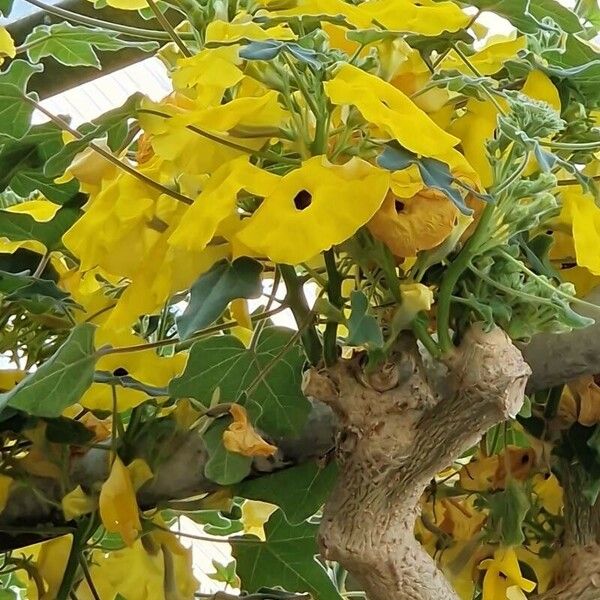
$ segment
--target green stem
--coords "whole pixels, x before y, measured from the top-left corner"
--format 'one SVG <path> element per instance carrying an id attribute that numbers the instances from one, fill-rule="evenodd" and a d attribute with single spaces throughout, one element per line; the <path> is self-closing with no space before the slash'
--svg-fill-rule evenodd
<path id="1" fill-rule="evenodd" d="M 149 6 L 157 20 L 165 31 L 177 46 L 185 57 L 191 58 L 192 54 L 172 25 L 164 15 L 154 1 L 155 0 L 147 0 Z"/>
<path id="2" fill-rule="evenodd" d="M 425 313 L 422 313 L 415 318 L 411 324 L 412 329 L 415 336 L 424 346 L 432 357 L 436 359 L 442 354 L 440 348 L 427 329 L 427 318 Z"/>
<path id="3" fill-rule="evenodd" d="M 330 249 L 324 253 L 325 264 L 328 278 L 327 288 L 328 298 L 331 304 L 339 309 L 343 309 L 342 286 L 342 279 L 336 265 L 334 249 Z M 337 345 L 337 335 L 338 323 L 334 321 L 327 321 L 323 339 L 324 357 L 326 366 L 331 366 L 335 364 L 338 358 Z"/>
<path id="4" fill-rule="evenodd" d="M 118 24 L 71 12 L 55 5 L 49 5 L 39 0 L 24 0 L 30 4 L 37 7 L 46 12 L 67 20 L 89 26 L 96 27 L 135 37 L 153 40 L 171 40 L 169 34 L 161 31 L 132 27 Z M 184 34 L 185 38 L 193 40 L 195 38 L 190 34 Z"/>
<path id="5" fill-rule="evenodd" d="M 600 142 L 579 143 L 575 143 L 557 142 L 540 140 L 539 143 L 542 146 L 556 149 L 571 150 L 594 150 L 600 148 Z"/>
<path id="6" fill-rule="evenodd" d="M 314 318 L 306 300 L 301 280 L 298 276 L 293 266 L 281 264 L 279 268 L 286 287 L 287 292 L 286 297 L 287 303 L 292 312 L 298 328 L 304 327 L 301 337 L 304 348 L 310 363 L 315 366 L 321 361 L 322 345 L 313 322 Z"/>
<path id="7" fill-rule="evenodd" d="M 451 352 L 453 345 L 450 329 L 450 311 L 453 291 L 462 274 L 468 267 L 471 260 L 477 253 L 479 245 L 488 235 L 488 229 L 494 214 L 495 206 L 490 203 L 485 206 L 475 231 L 467 241 L 463 248 L 447 269 L 439 289 L 438 300 L 438 310 L 437 317 L 439 345 L 443 354 Z"/>

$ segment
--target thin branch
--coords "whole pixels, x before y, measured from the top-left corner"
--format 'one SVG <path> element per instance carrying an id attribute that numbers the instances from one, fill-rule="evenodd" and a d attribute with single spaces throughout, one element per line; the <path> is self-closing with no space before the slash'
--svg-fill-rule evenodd
<path id="1" fill-rule="evenodd" d="M 172 25 L 164 15 L 154 1 L 155 0 L 146 0 L 155 17 L 165 31 L 181 51 L 184 56 L 190 58 L 192 54 Z"/>
<path id="2" fill-rule="evenodd" d="M 188 205 L 194 204 L 192 199 L 176 191 L 171 189 L 148 177 L 97 144 L 90 142 L 87 146 L 126 172 L 144 183 L 160 192 Z M 72 128 L 67 122 L 49 111 L 33 98 L 23 93 L 23 98 L 46 116 L 61 129 L 69 133 L 79 140 L 85 136 L 77 130 Z"/>

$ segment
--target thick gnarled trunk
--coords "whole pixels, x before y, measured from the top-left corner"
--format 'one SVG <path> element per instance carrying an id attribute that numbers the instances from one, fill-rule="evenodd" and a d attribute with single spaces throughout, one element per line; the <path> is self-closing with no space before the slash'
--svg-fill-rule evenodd
<path id="1" fill-rule="evenodd" d="M 494 424 L 516 415 L 522 403 L 525 385 L 530 371 L 519 352 L 504 333 L 497 329 L 488 333 L 474 326 L 449 362 L 446 377 L 429 378 L 414 341 L 404 338 L 389 363 L 376 373 L 366 375 L 358 359 L 342 362 L 326 373 L 310 372 L 305 381 L 306 393 L 333 406 L 341 425 L 337 446 L 341 472 L 338 483 L 326 506 L 320 530 L 320 544 L 324 558 L 338 561 L 356 577 L 372 600 L 456 600 L 457 596 L 434 562 L 414 538 L 413 532 L 420 497 L 431 478 L 473 445 Z"/>

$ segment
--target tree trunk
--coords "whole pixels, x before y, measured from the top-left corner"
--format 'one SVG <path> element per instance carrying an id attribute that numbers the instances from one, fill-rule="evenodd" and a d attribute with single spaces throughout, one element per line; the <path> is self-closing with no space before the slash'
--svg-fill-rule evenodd
<path id="1" fill-rule="evenodd" d="M 442 380 L 429 378 L 413 339 L 404 337 L 391 361 L 374 373 L 367 374 L 361 365 L 359 356 L 322 373 L 310 371 L 305 381 L 306 393 L 330 404 L 338 416 L 341 426 L 336 446 L 342 474 L 326 506 L 320 530 L 320 544 L 324 558 L 337 561 L 355 576 L 371 600 L 457 600 L 457 596 L 433 560 L 415 539 L 413 531 L 420 497 L 430 480 L 475 443 L 493 425 L 515 415 L 521 406 L 529 368 L 504 332 L 498 329 L 486 334 L 480 327 L 473 327 L 448 363 L 448 372 Z"/>

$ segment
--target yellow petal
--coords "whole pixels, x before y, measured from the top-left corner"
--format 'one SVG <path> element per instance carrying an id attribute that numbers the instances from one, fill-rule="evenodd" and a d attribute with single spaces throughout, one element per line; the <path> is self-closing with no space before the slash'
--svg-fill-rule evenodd
<path id="1" fill-rule="evenodd" d="M 137 491 L 148 481 L 154 477 L 154 475 L 151 469 L 145 460 L 138 458 L 136 458 L 127 466 L 132 484 L 135 491 Z"/>
<path id="2" fill-rule="evenodd" d="M 245 500 L 241 509 L 241 521 L 244 528 L 244 532 L 255 536 L 264 541 L 265 539 L 264 525 L 272 514 L 277 510 L 277 506 L 266 502 L 251 500 Z"/>
<path id="3" fill-rule="evenodd" d="M 350 64 L 343 64 L 331 81 L 325 83 L 326 93 L 334 105 L 355 105 L 366 120 L 381 129 L 391 137 L 397 139 L 403 147 L 417 154 L 432 157 L 451 150 L 459 140 L 437 126 L 425 112 L 419 108 L 402 92 L 389 83 Z"/>
<path id="4" fill-rule="evenodd" d="M 108 532 L 120 534 L 126 545 L 131 546 L 135 541 L 141 529 L 135 492 L 129 472 L 119 457 L 115 457 L 108 479 L 103 484 L 100 492 L 99 503 L 99 510 L 102 523 Z"/>
<path id="5" fill-rule="evenodd" d="M 323 156 L 316 156 L 304 162 L 301 167 L 286 174 L 236 236 L 237 240 L 259 255 L 266 256 L 277 263 L 296 264 L 310 259 L 318 253 L 346 240 L 371 218 L 383 201 L 389 185 L 389 174 L 358 158 L 354 158 L 343 165 L 332 165 Z"/>
<path id="6" fill-rule="evenodd" d="M 86 494 L 80 486 L 78 486 L 63 497 L 61 503 L 64 516 L 66 521 L 72 520 L 80 516 L 96 510 L 98 503 L 97 499 L 91 497 Z"/>
<path id="7" fill-rule="evenodd" d="M 372 19 L 365 11 L 349 2 L 341 0 L 297 0 L 294 7 L 289 9 L 274 11 L 271 15 L 284 19 L 292 17 L 344 17 L 345 21 L 355 27 L 362 28 L 368 27 L 371 23 Z"/>
<path id="8" fill-rule="evenodd" d="M 8 212 L 31 215 L 36 222 L 46 222 L 52 220 L 60 208 L 60 205 L 56 204 L 45 199 L 38 199 L 36 200 L 31 200 L 13 205 L 5 209 Z"/>
<path id="9" fill-rule="evenodd" d="M 528 96 L 534 99 L 546 102 L 559 113 L 561 109 L 561 103 L 559 93 L 557 89 L 547 75 L 541 71 L 537 70 L 532 70 L 528 75 L 521 91 Z"/>
<path id="10" fill-rule="evenodd" d="M 238 404 L 232 404 L 230 408 L 230 412 L 233 417 L 233 421 L 223 434 L 223 441 L 225 448 L 231 452 L 239 453 L 245 456 L 271 456 L 277 451 L 276 447 L 266 442 L 254 429 L 247 416 L 246 410 Z"/>
<path id="11" fill-rule="evenodd" d="M 7 504 L 9 497 L 12 485 L 14 480 L 10 477 L 6 475 L 0 474 L 0 513 L 4 510 Z"/>
<path id="12" fill-rule="evenodd" d="M 372 0 L 359 5 L 361 10 L 387 29 L 429 36 L 437 36 L 446 31 L 454 32 L 466 27 L 472 18 L 461 10 L 459 6 L 449 1 L 436 2 L 428 0 Z"/>
<path id="13" fill-rule="evenodd" d="M 16 54 L 16 50 L 14 42 L 8 30 L 4 27 L 0 27 L 0 56 L 3 56 L 13 58 Z"/>
<path id="14" fill-rule="evenodd" d="M 0 369 L 0 392 L 5 392 L 10 390 L 20 382 L 27 374 L 26 372 L 21 370 L 15 369 Z"/>
<path id="15" fill-rule="evenodd" d="M 554 515 L 560 515 L 564 503 L 563 498 L 563 491 L 555 475 L 548 473 L 543 475 L 539 474 L 535 475 L 533 479 L 533 492 L 537 495 L 540 502 L 547 511 Z"/>
<path id="16" fill-rule="evenodd" d="M 234 42 L 242 40 L 260 41 L 269 40 L 292 40 L 297 38 L 287 24 L 283 24 L 264 29 L 256 22 L 232 23 L 220 20 L 216 20 L 209 23 L 206 29 L 205 37 L 207 45 L 213 42 Z"/>

